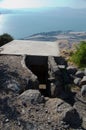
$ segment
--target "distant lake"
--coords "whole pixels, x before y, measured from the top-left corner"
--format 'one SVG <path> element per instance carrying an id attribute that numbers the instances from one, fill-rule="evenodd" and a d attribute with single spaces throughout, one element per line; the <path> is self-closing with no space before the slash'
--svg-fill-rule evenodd
<path id="1" fill-rule="evenodd" d="M 11 34 L 15 39 L 18 39 L 23 38 L 32 34 L 39 33 L 39 32 L 56 31 L 61 30 L 65 31 L 65 30 L 82 31 L 86 31 L 86 17 L 73 17 L 69 16 L 71 17 L 66 17 L 59 15 L 51 14 L 53 15 L 49 15 L 42 13 L 44 14 L 38 13 L 28 13 L 24 14 L 8 14 L 0 15 L 0 34 L 7 33 Z"/>

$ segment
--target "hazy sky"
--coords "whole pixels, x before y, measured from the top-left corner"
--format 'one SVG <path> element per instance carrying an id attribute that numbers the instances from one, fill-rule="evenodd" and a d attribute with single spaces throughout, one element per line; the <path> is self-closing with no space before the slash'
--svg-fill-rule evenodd
<path id="1" fill-rule="evenodd" d="M 33 8 L 48 7 L 65 7 L 80 8 L 86 8 L 86 0 L 0 0 L 0 8 L 10 8 L 8 9 L 13 8 L 15 9 L 16 8 Z"/>

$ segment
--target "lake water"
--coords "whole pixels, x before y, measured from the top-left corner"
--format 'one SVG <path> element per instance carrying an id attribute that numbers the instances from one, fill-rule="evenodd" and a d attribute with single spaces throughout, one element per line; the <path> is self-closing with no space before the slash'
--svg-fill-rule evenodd
<path id="1" fill-rule="evenodd" d="M 43 15 L 39 13 L 39 14 L 30 13 L 28 14 L 10 14 L 0 15 L 0 34 L 7 33 L 11 34 L 15 39 L 18 39 L 23 38 L 32 34 L 38 33 L 41 32 L 61 30 L 65 30 L 82 31 L 86 31 L 86 18 L 82 17 L 82 19 L 79 17 L 68 17 L 70 18 L 66 17 L 57 15 L 44 15 L 43 13 Z"/>

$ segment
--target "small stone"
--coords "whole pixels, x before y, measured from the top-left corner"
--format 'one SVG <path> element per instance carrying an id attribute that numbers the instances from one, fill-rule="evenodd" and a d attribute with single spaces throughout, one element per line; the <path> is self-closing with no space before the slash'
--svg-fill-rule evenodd
<path id="1" fill-rule="evenodd" d="M 58 130 L 58 125 L 55 125 L 54 129 L 52 130 Z"/>
<path id="2" fill-rule="evenodd" d="M 48 113 L 48 110 L 45 110 L 46 113 Z"/>
<path id="3" fill-rule="evenodd" d="M 58 68 L 61 69 L 65 69 L 67 67 L 64 65 L 58 65 Z"/>
<path id="4" fill-rule="evenodd" d="M 36 112 L 40 111 L 39 110 L 39 108 L 36 108 Z"/>
<path id="5" fill-rule="evenodd" d="M 77 69 L 77 68 L 72 66 L 68 66 L 67 68 L 67 72 L 70 74 L 74 75 L 76 73 Z"/>
<path id="6" fill-rule="evenodd" d="M 83 85 L 81 89 L 81 95 L 86 97 L 86 85 Z"/>
<path id="7" fill-rule="evenodd" d="M 86 85 L 86 76 L 83 76 L 82 81 L 81 79 L 80 85 Z"/>
<path id="8" fill-rule="evenodd" d="M 84 71 L 78 70 L 75 74 L 75 76 L 79 78 L 83 78 L 84 74 L 85 76 Z"/>
<path id="9" fill-rule="evenodd" d="M 22 105 L 25 107 L 27 107 L 27 104 L 24 102 L 22 102 Z"/>
<path id="10" fill-rule="evenodd" d="M 28 109 L 28 112 L 31 112 L 31 109 Z"/>
<path id="11" fill-rule="evenodd" d="M 74 84 L 78 86 L 80 85 L 81 78 L 75 78 L 74 80 Z"/>
<path id="12" fill-rule="evenodd" d="M 25 114 L 25 110 L 23 108 L 22 110 L 22 114 Z"/>
<path id="13" fill-rule="evenodd" d="M 49 117 L 48 118 L 48 124 L 51 124 L 51 121 Z"/>
<path id="14" fill-rule="evenodd" d="M 62 121 L 61 122 L 60 120 L 60 124 L 63 125 L 66 123 Z"/>
<path id="15" fill-rule="evenodd" d="M 21 126 L 21 124 L 19 120 L 18 122 L 18 126 Z"/>
<path id="16" fill-rule="evenodd" d="M 8 123 L 9 121 L 8 117 L 6 120 L 5 118 L 5 123 Z"/>
<path id="17" fill-rule="evenodd" d="M 66 130 L 69 128 L 69 124 L 67 124 L 63 126 Z"/>

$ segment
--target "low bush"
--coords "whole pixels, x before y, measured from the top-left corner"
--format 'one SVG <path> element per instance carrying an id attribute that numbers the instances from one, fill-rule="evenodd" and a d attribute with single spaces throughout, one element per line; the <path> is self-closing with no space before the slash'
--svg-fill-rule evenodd
<path id="1" fill-rule="evenodd" d="M 0 47 L 9 42 L 13 40 L 13 37 L 10 35 L 6 33 L 2 34 L 4 35 L 0 35 Z"/>
<path id="2" fill-rule="evenodd" d="M 72 54 L 71 59 L 75 64 L 82 68 L 85 67 L 86 67 L 86 41 L 81 41 L 79 45 L 76 46 L 76 51 Z"/>

